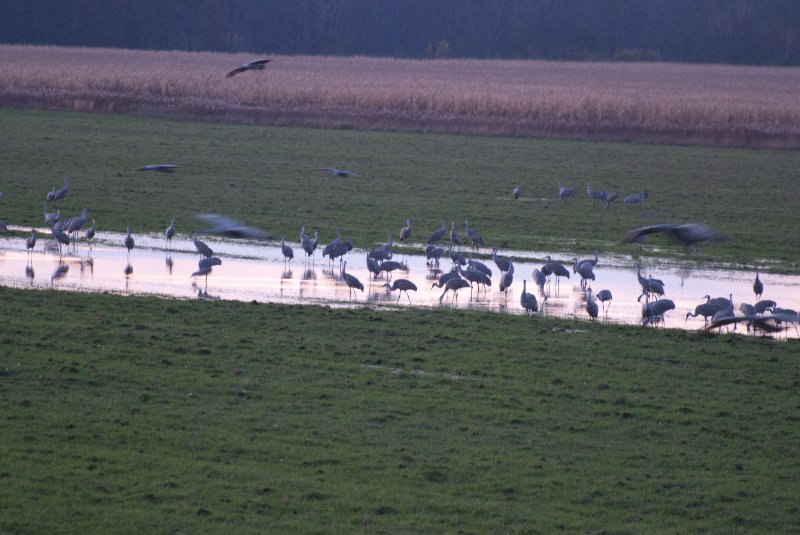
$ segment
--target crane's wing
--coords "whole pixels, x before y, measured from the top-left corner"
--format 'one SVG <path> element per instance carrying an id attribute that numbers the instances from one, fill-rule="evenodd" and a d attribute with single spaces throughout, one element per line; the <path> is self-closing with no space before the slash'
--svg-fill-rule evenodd
<path id="1" fill-rule="evenodd" d="M 199 231 L 204 233 L 217 234 L 233 237 L 260 240 L 272 239 L 272 236 L 267 232 L 258 228 L 246 225 L 242 222 L 233 218 L 219 214 L 209 213 L 196 216 L 199 220 L 213 226 Z"/>
<path id="2" fill-rule="evenodd" d="M 663 232 L 670 232 L 675 228 L 675 224 L 658 224 L 641 227 L 633 230 L 628 233 L 623 240 L 623 243 L 637 243 L 641 241 L 651 234 Z"/>

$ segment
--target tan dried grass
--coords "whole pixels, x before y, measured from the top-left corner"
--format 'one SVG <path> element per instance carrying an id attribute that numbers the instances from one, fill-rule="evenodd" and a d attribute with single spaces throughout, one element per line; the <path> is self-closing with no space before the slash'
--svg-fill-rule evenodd
<path id="1" fill-rule="evenodd" d="M 387 58 L 279 56 L 261 72 L 247 72 L 233 78 L 223 76 L 229 69 L 252 58 L 229 54 L 48 47 L 0 45 L 0 105 L 7 107 L 36 107 L 160 115 L 260 123 L 508 135 L 525 135 L 782 148 L 800 148 L 800 69 L 652 63 L 585 63 L 529 61 L 447 60 L 396 60 Z"/>

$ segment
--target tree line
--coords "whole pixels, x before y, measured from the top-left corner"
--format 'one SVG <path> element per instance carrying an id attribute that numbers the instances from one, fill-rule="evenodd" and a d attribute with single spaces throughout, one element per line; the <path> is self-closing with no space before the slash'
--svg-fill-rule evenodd
<path id="1" fill-rule="evenodd" d="M 772 65 L 800 65 L 800 0 L 168 0 L 0 0 L 0 43 L 15 43 L 199 51 L 244 52 L 262 54 L 361 55 L 412 58 L 470 58 L 662 61 Z"/>

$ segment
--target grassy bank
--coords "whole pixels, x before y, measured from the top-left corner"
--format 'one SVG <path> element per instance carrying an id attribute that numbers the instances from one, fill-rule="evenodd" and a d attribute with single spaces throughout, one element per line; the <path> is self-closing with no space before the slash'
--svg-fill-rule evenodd
<path id="1" fill-rule="evenodd" d="M 0 530 L 7 532 L 195 532 L 216 530 L 302 532 L 586 532 L 787 532 L 799 525 L 797 391 L 800 382 L 797 342 L 645 329 L 462 311 L 407 310 L 390 313 L 222 302 L 209 303 L 1 288 L 0 413 Z"/>
<path id="2" fill-rule="evenodd" d="M 800 179 L 800 156 L 797 152 L 693 148 L 601 143 L 261 127 L 182 122 L 105 115 L 2 110 L 0 125 L 9 134 L 0 146 L 0 184 L 6 195 L 0 206 L 0 219 L 12 224 L 41 225 L 45 193 L 71 176 L 71 194 L 60 206 L 64 215 L 75 215 L 86 205 L 101 229 L 124 231 L 130 223 L 136 232 L 163 232 L 172 216 L 178 217 L 178 232 L 189 233 L 199 224 L 193 217 L 200 212 L 218 212 L 239 217 L 249 223 L 297 239 L 301 225 L 320 232 L 322 244 L 331 240 L 337 227 L 360 246 L 372 247 L 385 241 L 387 232 L 397 233 L 408 217 L 412 220 L 412 240 L 423 241 L 444 219 L 462 231 L 466 217 L 487 243 L 502 248 L 552 250 L 584 255 L 597 246 L 604 252 L 638 252 L 636 248 L 619 242 L 630 229 L 657 222 L 705 222 L 729 237 L 725 243 L 701 245 L 695 258 L 753 266 L 763 262 L 762 268 L 794 270 L 800 257 L 800 243 L 796 238 L 796 193 Z M 606 210 L 585 195 L 587 182 L 597 190 L 620 192 L 621 196 L 646 189 L 651 195 L 642 206 L 627 206 L 618 201 Z M 181 166 L 173 175 L 135 171 L 142 164 L 167 162 Z M 567 203 L 555 202 L 558 181 L 576 187 L 579 198 Z M 345 167 L 361 174 L 356 178 L 331 178 L 316 167 Z M 684 249 L 655 238 L 656 254 L 686 256 Z M 514 203 L 510 192 L 516 182 L 522 184 L 522 199 Z"/>

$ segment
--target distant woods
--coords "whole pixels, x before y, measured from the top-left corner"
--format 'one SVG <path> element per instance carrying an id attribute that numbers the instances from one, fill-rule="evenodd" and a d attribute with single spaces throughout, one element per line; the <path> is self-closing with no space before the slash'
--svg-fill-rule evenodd
<path id="1" fill-rule="evenodd" d="M 74 0 L 0 0 L 0 42 L 55 45 L 196 51 L 246 52 L 263 54 L 358 55 L 416 58 L 482 58 L 701 62 L 764 65 L 800 65 L 800 2 L 796 0 L 331 0 L 105 0 L 101 2 Z"/>

